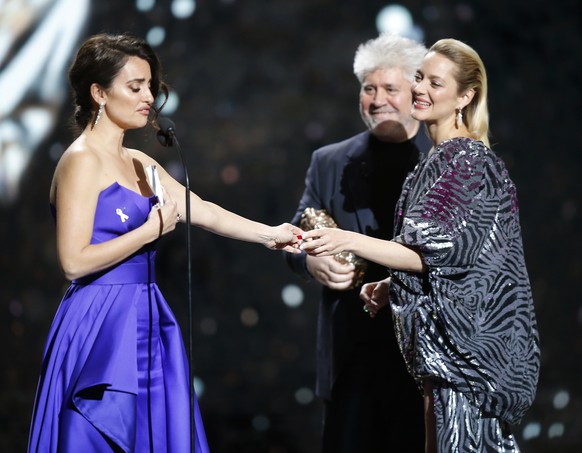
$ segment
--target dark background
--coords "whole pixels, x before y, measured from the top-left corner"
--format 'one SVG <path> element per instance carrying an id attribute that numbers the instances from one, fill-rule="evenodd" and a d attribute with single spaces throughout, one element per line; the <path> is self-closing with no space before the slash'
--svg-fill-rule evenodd
<path id="1" fill-rule="evenodd" d="M 182 21 L 171 16 L 170 1 L 159 1 L 149 13 L 138 13 L 132 1 L 95 1 L 81 39 L 99 31 L 129 31 L 142 36 L 153 26 L 166 27 L 165 41 L 156 48 L 163 62 L 168 82 L 179 96 L 180 105 L 172 115 L 189 167 L 191 188 L 201 196 L 245 216 L 274 225 L 290 219 L 296 209 L 311 152 L 320 145 L 339 140 L 364 130 L 358 112 L 358 83 L 352 72 L 353 56 L 358 44 L 377 35 L 375 17 L 386 2 L 371 0 L 294 0 L 198 1 L 194 15 Z M 580 292 L 574 286 L 582 280 L 580 227 L 580 184 L 582 141 L 580 137 L 580 55 L 582 44 L 580 1 L 403 1 L 423 31 L 426 46 L 445 36 L 464 40 L 478 51 L 488 69 L 492 143 L 507 164 L 518 189 L 527 262 L 534 293 L 542 345 L 542 369 L 536 402 L 516 431 L 523 452 L 579 452 L 582 446 L 581 332 L 582 312 Z M 311 398 L 314 386 L 315 334 L 318 285 L 301 281 L 287 269 L 280 253 L 192 229 L 194 371 L 204 387 L 199 399 L 212 452 L 310 453 L 319 451 L 320 407 L 318 400 Z M 66 285 L 55 257 L 54 228 L 48 207 L 48 190 L 55 162 L 48 150 L 67 146 L 74 138 L 68 126 L 71 110 L 67 99 L 61 110 L 59 125 L 36 153 L 23 178 L 18 199 L 0 206 L 0 335 L 2 371 L 0 385 L 0 452 L 25 451 L 30 417 L 45 337 Z M 184 228 L 160 241 L 157 280 L 187 334 L 186 259 Z M 128 135 L 128 143 L 142 148 L 171 169 L 179 166 L 176 150 L 161 148 L 151 131 L 138 131 Z M 295 284 L 304 292 L 305 302 L 294 309 L 282 303 L 281 290 Z"/>

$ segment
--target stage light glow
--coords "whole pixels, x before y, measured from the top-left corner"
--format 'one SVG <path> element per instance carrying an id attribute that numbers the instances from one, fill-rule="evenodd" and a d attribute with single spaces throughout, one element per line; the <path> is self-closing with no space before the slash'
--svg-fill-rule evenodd
<path id="1" fill-rule="evenodd" d="M 257 325 L 259 321 L 259 314 L 255 309 L 251 307 L 247 307 L 242 310 L 240 315 L 241 323 L 247 327 L 253 327 Z"/>
<path id="2" fill-rule="evenodd" d="M 20 9 L 16 7 L 0 7 L 0 21 L 4 26 L 0 35 L 0 60 L 2 67 L 0 74 L 0 91 L 2 98 L 0 105 L 0 202 L 13 202 L 16 198 L 21 177 L 38 146 L 50 133 L 58 119 L 58 110 L 66 98 L 65 71 L 89 10 L 89 0 L 57 0 L 49 2 L 40 0 Z M 16 138 L 9 135 L 13 126 L 18 127 L 18 134 Z M 19 25 L 13 27 L 4 24 Z M 21 6 L 19 2 L 11 2 Z"/>
<path id="3" fill-rule="evenodd" d="M 564 408 L 568 405 L 570 400 L 570 396 L 569 392 L 565 390 L 561 390 L 556 393 L 553 399 L 553 404 L 554 408 L 559 410 Z"/>
<path id="4" fill-rule="evenodd" d="M 388 32 L 400 34 L 404 34 L 413 27 L 413 23 L 412 16 L 407 8 L 398 4 L 393 4 L 385 7 L 378 13 L 376 21 L 378 30 L 382 32 Z"/>
<path id="5" fill-rule="evenodd" d="M 414 25 L 412 14 L 410 12 L 407 8 L 399 4 L 392 4 L 381 9 L 376 18 L 376 27 L 379 32 L 393 33 L 413 39 L 418 41 L 422 41 L 424 37 L 424 31 L 419 27 Z"/>
<path id="6" fill-rule="evenodd" d="M 179 106 L 180 102 L 180 97 L 175 91 L 171 91 L 168 93 L 168 97 L 164 106 L 163 115 L 170 116 L 176 112 Z M 156 102 L 156 107 L 160 108 L 162 98 L 158 98 Z"/>
<path id="7" fill-rule="evenodd" d="M 284 287 L 281 292 L 281 296 L 284 304 L 291 308 L 295 308 L 301 305 L 304 299 L 304 295 L 302 289 L 298 286 L 293 284 L 289 284 Z"/>
<path id="8" fill-rule="evenodd" d="M 136 9 L 140 12 L 147 12 L 151 10 L 155 5 L 155 0 L 136 0 Z"/>
<path id="9" fill-rule="evenodd" d="M 548 438 L 562 437 L 564 435 L 565 431 L 565 427 L 563 423 L 559 422 L 555 423 L 554 423 L 549 427 L 548 432 Z"/>
<path id="10" fill-rule="evenodd" d="M 227 185 L 234 185 L 239 181 L 240 177 L 240 171 L 238 167 L 234 165 L 226 165 L 221 172 L 221 180 Z"/>
<path id="11" fill-rule="evenodd" d="M 166 34 L 165 29 L 159 26 L 151 28 L 147 33 L 146 40 L 151 46 L 156 47 L 160 45 L 164 42 Z"/>
<path id="12" fill-rule="evenodd" d="M 18 142 L 23 130 L 15 121 L 7 120 L 0 123 L 0 149 L 1 153 L 0 166 L 0 199 L 13 201 L 16 198 L 20 176 L 24 171 L 30 157 L 30 150 L 26 148 L 26 143 Z"/>
<path id="13" fill-rule="evenodd" d="M 524 440 L 530 440 L 539 437 L 541 433 L 541 424 L 536 422 L 529 422 L 523 429 L 523 431 L 522 436 Z"/>
<path id="14" fill-rule="evenodd" d="M 203 395 L 205 391 L 205 386 L 204 382 L 200 377 L 194 376 L 193 381 L 193 386 L 196 393 L 197 399 L 200 400 Z"/>
<path id="15" fill-rule="evenodd" d="M 193 0 L 174 0 L 171 5 L 171 10 L 174 16 L 178 19 L 185 19 L 190 17 L 195 12 L 196 8 L 196 2 Z"/>
<path id="16" fill-rule="evenodd" d="M 314 400 L 314 394 L 312 390 L 306 387 L 303 387 L 298 389 L 295 393 L 295 399 L 298 403 L 302 405 L 306 405 L 310 403 Z"/>

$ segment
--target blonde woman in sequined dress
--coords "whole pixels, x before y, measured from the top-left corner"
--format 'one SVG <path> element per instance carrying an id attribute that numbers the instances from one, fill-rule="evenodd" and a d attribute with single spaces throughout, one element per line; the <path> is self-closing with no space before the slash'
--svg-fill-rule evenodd
<path id="1" fill-rule="evenodd" d="M 391 268 L 391 278 L 365 285 L 361 292 L 364 308 L 372 317 L 389 302 L 402 354 L 410 373 L 425 396 L 426 452 L 469 451 L 520 452 L 511 430 L 531 405 L 535 396 L 540 364 L 539 340 L 530 284 L 524 257 L 516 189 L 503 162 L 490 148 L 488 136 L 487 79 L 484 66 L 478 54 L 468 45 L 453 39 L 443 39 L 431 46 L 418 71 L 413 86 L 413 117 L 425 123 L 434 146 L 405 181 L 395 215 L 395 238 L 387 241 L 337 229 L 321 229 L 305 233 L 302 248 L 309 254 L 320 256 L 346 251 Z"/>

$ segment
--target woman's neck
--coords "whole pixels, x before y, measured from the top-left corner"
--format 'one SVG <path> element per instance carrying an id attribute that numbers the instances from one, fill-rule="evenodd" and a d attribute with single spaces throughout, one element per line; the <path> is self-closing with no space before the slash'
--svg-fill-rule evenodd
<path id="1" fill-rule="evenodd" d="M 90 125 L 83 133 L 86 143 L 91 144 L 93 148 L 105 153 L 109 153 L 115 155 L 122 155 L 127 152 L 123 146 L 124 132 L 122 129 L 116 128 L 115 129 L 104 127 L 91 129 Z"/>
<path id="2" fill-rule="evenodd" d="M 427 123 L 427 127 L 428 133 L 435 147 L 444 141 L 448 140 L 452 138 L 463 137 L 471 138 L 471 135 L 467 128 L 464 124 L 458 129 L 454 124 L 438 124 L 435 122 L 433 123 Z"/>

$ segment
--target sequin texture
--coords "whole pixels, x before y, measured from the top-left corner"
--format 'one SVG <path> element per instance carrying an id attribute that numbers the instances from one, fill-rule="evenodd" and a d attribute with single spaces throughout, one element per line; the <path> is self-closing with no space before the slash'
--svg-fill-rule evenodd
<path id="1" fill-rule="evenodd" d="M 394 271 L 391 289 L 391 303 L 396 332 L 408 369 L 421 385 L 425 377 L 433 378 L 441 402 L 445 401 L 440 418 L 437 413 L 437 440 L 445 452 L 449 448 L 445 442 L 459 444 L 459 451 L 473 451 L 477 444 L 489 451 L 519 451 L 507 427 L 519 422 L 535 397 L 540 365 L 539 339 L 530 285 L 524 258 L 516 190 L 502 161 L 481 142 L 465 138 L 455 138 L 441 143 L 407 178 L 396 210 L 395 241 L 412 247 L 420 252 L 427 266 L 427 272 L 423 274 Z"/>

